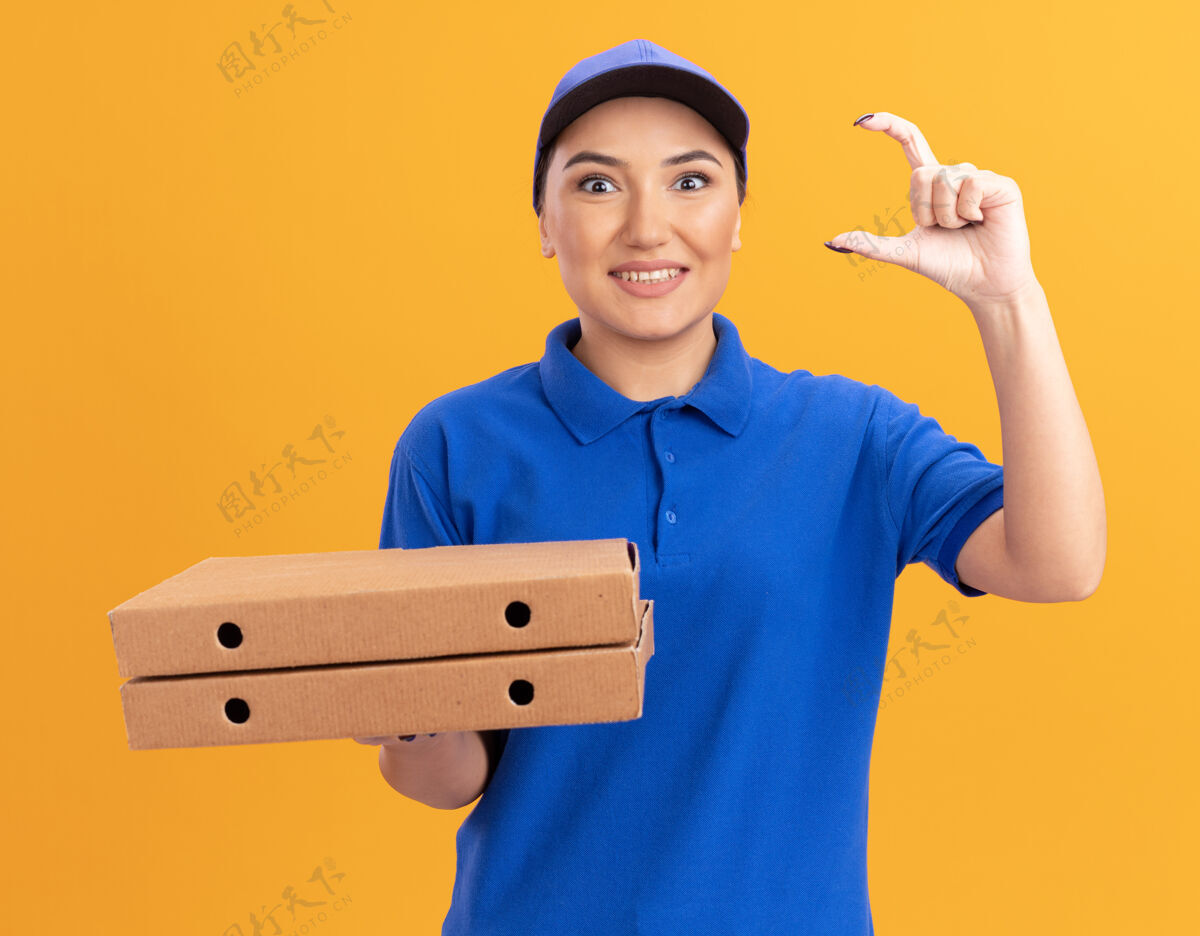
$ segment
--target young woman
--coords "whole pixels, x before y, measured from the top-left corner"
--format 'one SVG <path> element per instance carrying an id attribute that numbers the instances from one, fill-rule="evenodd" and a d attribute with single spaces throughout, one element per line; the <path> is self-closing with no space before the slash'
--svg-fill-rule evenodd
<path id="1" fill-rule="evenodd" d="M 457 875 L 443 934 L 872 933 L 866 874 L 868 774 L 896 577 L 908 563 L 923 561 L 963 595 L 1053 601 L 1082 599 L 1097 586 L 1104 558 L 1104 513 L 1095 461 L 1028 255 L 1015 183 L 965 164 L 942 172 L 915 127 L 888 113 L 862 120 L 901 141 L 913 164 L 915 232 L 907 239 L 839 236 L 832 245 L 910 267 L 963 296 L 981 327 L 1000 401 L 1006 466 L 998 465 L 883 388 L 836 375 L 780 371 L 745 352 L 733 322 L 714 311 L 728 283 L 747 180 L 745 111 L 709 73 L 651 42 L 638 39 L 582 61 L 560 81 L 542 123 L 535 163 L 534 201 L 543 255 L 554 258 L 578 315 L 550 331 L 543 357 L 432 401 L 416 415 L 395 446 L 380 548 L 626 537 L 642 556 L 641 595 L 655 600 L 655 654 L 647 669 L 643 717 L 636 721 L 359 740 L 379 744 L 382 774 L 400 793 L 441 808 L 459 808 L 483 796 L 459 829 Z"/>

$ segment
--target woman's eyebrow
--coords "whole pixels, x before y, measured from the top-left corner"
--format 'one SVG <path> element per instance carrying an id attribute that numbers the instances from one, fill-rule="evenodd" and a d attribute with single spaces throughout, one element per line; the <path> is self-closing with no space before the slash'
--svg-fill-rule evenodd
<path id="1" fill-rule="evenodd" d="M 628 168 L 629 163 L 612 156 L 592 151 L 581 151 L 570 158 L 563 167 L 563 171 L 580 162 L 594 162 L 616 167 Z M 688 162 L 699 160 L 709 160 L 723 167 L 719 160 L 710 153 L 704 150 L 693 150 L 664 159 L 660 165 L 664 168 Z"/>

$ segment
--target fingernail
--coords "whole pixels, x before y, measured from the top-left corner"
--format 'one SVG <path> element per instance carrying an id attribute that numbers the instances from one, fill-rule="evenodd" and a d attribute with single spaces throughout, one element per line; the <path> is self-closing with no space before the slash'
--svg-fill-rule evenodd
<path id="1" fill-rule="evenodd" d="M 856 126 L 862 122 L 874 116 L 874 113 L 868 113 L 861 116 L 854 121 L 853 126 Z"/>
<path id="2" fill-rule="evenodd" d="M 824 245 L 830 249 L 839 252 L 848 253 L 855 252 L 851 249 L 834 246 L 830 241 L 824 241 Z"/>
<path id="3" fill-rule="evenodd" d="M 401 740 L 408 742 L 415 740 L 416 735 L 398 736 Z"/>

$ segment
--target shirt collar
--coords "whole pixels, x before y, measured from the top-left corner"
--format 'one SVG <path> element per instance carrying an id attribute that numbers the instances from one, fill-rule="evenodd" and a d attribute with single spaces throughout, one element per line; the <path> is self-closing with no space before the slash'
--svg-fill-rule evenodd
<path id="1" fill-rule="evenodd" d="M 590 371 L 570 350 L 582 335 L 580 321 L 577 317 L 558 324 L 547 336 L 545 352 L 539 364 L 540 377 L 547 399 L 563 423 L 583 445 L 599 438 L 636 413 L 668 400 L 646 402 L 632 400 L 619 393 Z M 715 311 L 711 316 L 717 344 L 704 376 L 687 395 L 676 398 L 680 404 L 688 404 L 700 410 L 729 435 L 736 436 L 742 431 L 748 419 L 751 403 L 751 374 L 750 359 L 731 320 Z"/>

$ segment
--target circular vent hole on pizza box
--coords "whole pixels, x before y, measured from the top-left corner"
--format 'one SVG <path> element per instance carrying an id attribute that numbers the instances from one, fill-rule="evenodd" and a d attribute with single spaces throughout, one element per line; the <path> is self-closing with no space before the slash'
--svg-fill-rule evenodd
<path id="1" fill-rule="evenodd" d="M 242 724 L 246 722 L 250 716 L 250 710 L 248 705 L 243 699 L 237 698 L 232 698 L 227 700 L 224 706 L 224 713 L 228 720 L 236 724 Z"/>
<path id="2" fill-rule="evenodd" d="M 224 647 L 230 649 L 236 648 L 241 645 L 243 639 L 243 635 L 239 626 L 232 622 L 223 622 L 218 628 L 217 635 L 219 643 Z"/>
<path id="3" fill-rule="evenodd" d="M 532 703 L 534 692 L 533 684 L 523 679 L 519 679 L 514 681 L 510 684 L 509 691 L 510 698 L 515 704 L 523 706 Z"/>
<path id="4" fill-rule="evenodd" d="M 527 625 L 531 617 L 531 612 L 529 607 L 526 603 L 519 601 L 513 601 L 508 604 L 505 610 L 505 619 L 510 626 L 517 628 L 523 627 Z"/>

